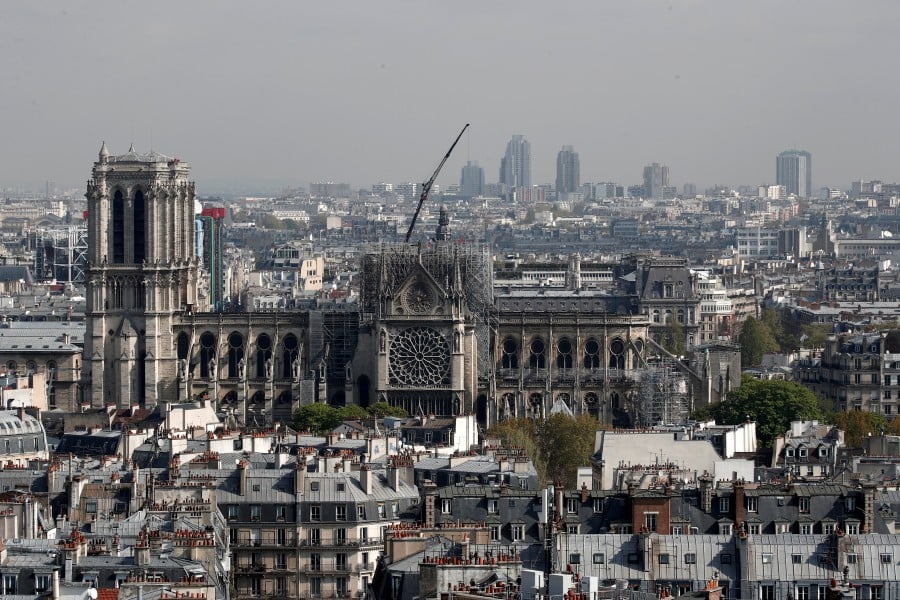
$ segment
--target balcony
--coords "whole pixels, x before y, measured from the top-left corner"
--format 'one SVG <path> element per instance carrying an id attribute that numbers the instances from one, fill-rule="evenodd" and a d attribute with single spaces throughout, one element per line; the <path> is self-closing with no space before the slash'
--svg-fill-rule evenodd
<path id="1" fill-rule="evenodd" d="M 318 549 L 323 549 L 336 548 L 340 549 L 378 546 L 382 546 L 383 542 L 380 537 L 369 537 L 371 538 L 353 539 L 332 539 L 334 538 L 312 540 L 306 539 L 299 542 L 299 547 L 314 547 Z"/>
<path id="2" fill-rule="evenodd" d="M 331 574 L 336 574 L 359 573 L 361 568 L 360 564 L 352 564 L 348 562 L 325 561 L 321 561 L 317 563 L 311 562 L 301 562 L 300 567 L 301 573 L 307 573 L 312 575 Z"/>
<path id="3" fill-rule="evenodd" d="M 258 539 L 252 539 L 243 537 L 231 542 L 231 546 L 235 548 L 294 548 L 298 546 L 297 538 L 288 538 L 280 541 L 276 538 L 264 536 Z"/>

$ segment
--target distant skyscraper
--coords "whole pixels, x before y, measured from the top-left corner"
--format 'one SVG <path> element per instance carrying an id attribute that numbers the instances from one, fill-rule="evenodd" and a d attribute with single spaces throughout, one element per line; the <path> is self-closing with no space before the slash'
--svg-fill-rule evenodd
<path id="1" fill-rule="evenodd" d="M 473 197 L 482 196 L 484 191 L 484 170 L 474 161 L 468 161 L 461 171 L 460 187 L 459 194 L 464 197 Z"/>
<path id="2" fill-rule="evenodd" d="M 507 146 L 505 155 L 501 161 L 499 182 L 513 188 L 518 187 L 531 187 L 531 156 L 530 143 L 521 135 L 514 135 Z"/>
<path id="3" fill-rule="evenodd" d="M 812 193 L 811 160 L 811 155 L 808 151 L 796 150 L 788 150 L 779 154 L 776 159 L 776 184 L 785 186 L 788 194 L 794 194 L 800 197 L 809 197 Z"/>
<path id="4" fill-rule="evenodd" d="M 654 163 L 645 167 L 643 173 L 643 191 L 644 197 L 649 198 L 662 199 L 664 196 L 664 188 L 670 187 L 669 178 L 669 168 L 667 166 Z"/>
<path id="5" fill-rule="evenodd" d="M 573 147 L 566 145 L 558 154 L 557 161 L 556 188 L 557 194 L 565 194 L 580 191 L 580 165 L 578 153 L 574 151 Z"/>

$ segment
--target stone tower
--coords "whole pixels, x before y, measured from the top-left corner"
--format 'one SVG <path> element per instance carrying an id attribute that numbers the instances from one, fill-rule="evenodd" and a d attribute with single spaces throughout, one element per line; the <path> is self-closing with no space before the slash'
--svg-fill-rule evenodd
<path id="1" fill-rule="evenodd" d="M 195 211 L 194 184 L 188 180 L 189 167 L 186 163 L 154 152 L 138 155 L 132 146 L 125 155 L 112 156 L 104 143 L 87 185 L 88 229 L 88 264 L 86 270 L 87 315 L 83 367 L 84 401 L 95 407 L 113 404 L 123 407 L 137 405 L 148 408 L 178 400 L 177 374 L 180 367 L 177 359 L 173 327 L 184 315 L 205 308 L 197 306 L 199 265 L 195 249 Z"/>

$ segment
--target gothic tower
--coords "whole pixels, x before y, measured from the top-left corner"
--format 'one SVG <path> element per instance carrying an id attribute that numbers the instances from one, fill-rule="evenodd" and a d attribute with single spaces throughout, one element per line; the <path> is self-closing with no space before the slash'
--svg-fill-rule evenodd
<path id="1" fill-rule="evenodd" d="M 186 163 L 154 152 L 138 155 L 132 146 L 125 155 L 111 156 L 104 142 L 87 185 L 88 229 L 88 264 L 86 270 L 87 315 L 83 366 L 84 402 L 97 407 L 113 404 L 123 407 L 138 405 L 148 408 L 178 400 L 177 372 L 178 368 L 173 327 L 183 315 L 204 308 L 197 306 L 199 265 L 195 249 L 195 212 L 194 183 L 188 180 L 189 167 Z"/>

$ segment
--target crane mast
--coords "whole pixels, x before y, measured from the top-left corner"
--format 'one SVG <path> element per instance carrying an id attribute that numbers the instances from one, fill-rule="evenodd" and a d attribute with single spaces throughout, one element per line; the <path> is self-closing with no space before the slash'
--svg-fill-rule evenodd
<path id="1" fill-rule="evenodd" d="M 429 180 L 423 183 L 421 192 L 417 207 L 413 216 L 405 237 L 405 243 L 409 242 L 419 214 L 423 205 L 427 198 L 431 188 L 444 165 L 450 156 L 463 134 L 469 126 L 468 122 L 462 129 L 451 146 L 438 165 Z"/>

